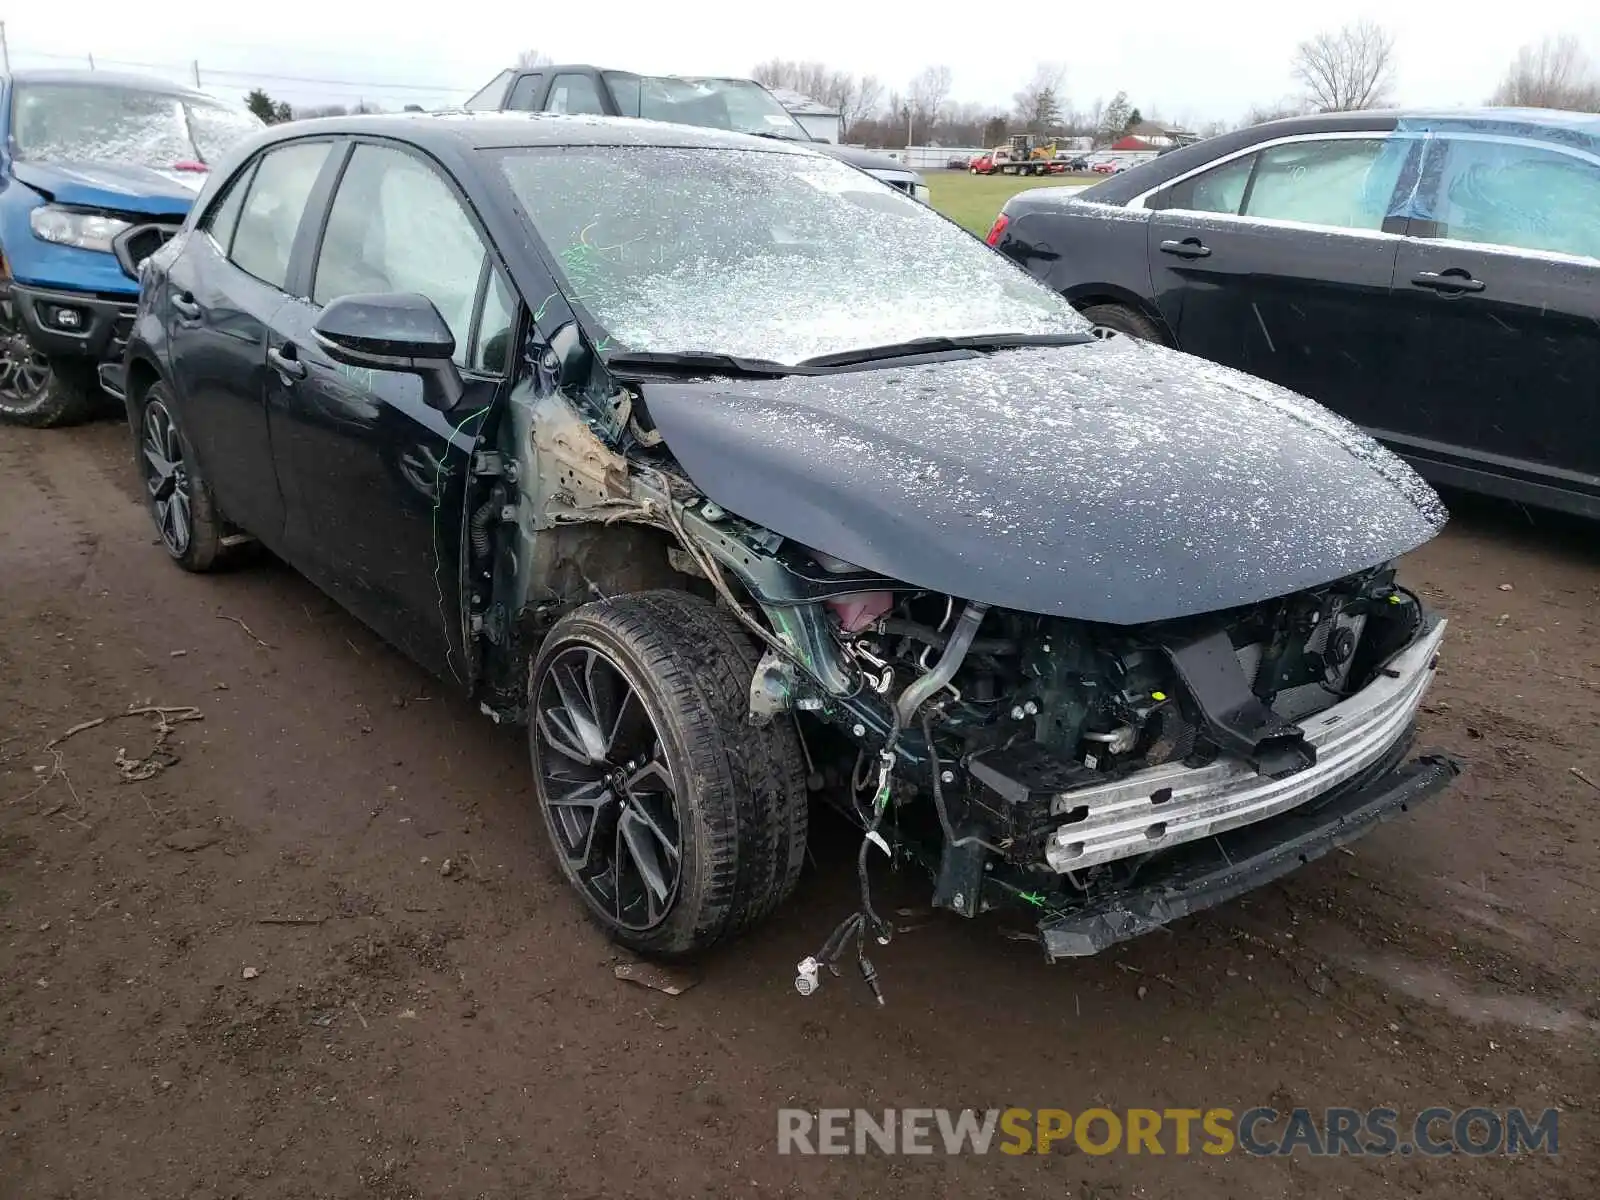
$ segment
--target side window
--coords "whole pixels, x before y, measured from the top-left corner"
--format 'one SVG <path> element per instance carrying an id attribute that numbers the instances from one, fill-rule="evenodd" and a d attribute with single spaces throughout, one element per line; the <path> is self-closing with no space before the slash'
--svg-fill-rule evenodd
<path id="1" fill-rule="evenodd" d="M 555 77 L 545 107 L 546 111 L 565 114 L 583 114 L 604 115 L 605 110 L 594 79 L 588 75 L 562 74 Z"/>
<path id="2" fill-rule="evenodd" d="M 328 142 L 293 144 L 267 152 L 259 163 L 237 219 L 230 258 L 239 267 L 274 287 L 285 287 L 291 251 L 306 202 L 331 148 Z"/>
<path id="3" fill-rule="evenodd" d="M 498 376 L 504 376 L 510 361 L 511 345 L 515 330 L 516 303 L 514 295 L 498 269 L 492 270 L 480 320 L 476 344 L 469 364 L 471 369 Z"/>
<path id="4" fill-rule="evenodd" d="M 1300 141 L 1269 147 L 1262 151 L 1244 203 L 1243 215 L 1354 229 L 1381 230 L 1406 155 L 1407 143 L 1375 137 Z"/>
<path id="5" fill-rule="evenodd" d="M 414 156 L 397 150 L 365 144 L 357 146 L 344 172 L 331 207 L 314 274 L 312 299 L 321 305 L 339 296 L 360 293 L 416 292 L 428 298 L 444 317 L 455 339 L 457 364 L 466 365 L 473 309 L 487 251 L 458 198 L 437 171 Z"/>
<path id="6" fill-rule="evenodd" d="M 1169 188 L 1161 197 L 1160 208 L 1204 212 L 1238 214 L 1257 155 L 1248 154 L 1191 177 Z"/>
<path id="7" fill-rule="evenodd" d="M 1600 166 L 1568 154 L 1522 143 L 1448 139 L 1434 201 L 1438 237 L 1527 250 L 1550 252 L 1600 259 Z"/>
<path id="8" fill-rule="evenodd" d="M 525 111 L 536 111 L 538 98 L 542 90 L 545 76 L 541 73 L 522 75 L 513 86 L 505 106 L 508 110 Z"/>
<path id="9" fill-rule="evenodd" d="M 225 255 L 229 253 L 235 230 L 256 164 L 252 163 L 244 169 L 226 186 L 220 200 L 214 202 L 200 222 L 200 227 L 210 235 Z"/>

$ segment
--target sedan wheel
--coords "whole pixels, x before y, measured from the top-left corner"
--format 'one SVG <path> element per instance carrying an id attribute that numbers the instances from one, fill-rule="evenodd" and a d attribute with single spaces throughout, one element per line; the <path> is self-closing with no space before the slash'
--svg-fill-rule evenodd
<path id="1" fill-rule="evenodd" d="M 222 551 L 221 523 L 213 494 L 172 400 L 162 383 L 154 384 L 132 402 L 136 460 L 149 503 L 150 512 L 161 541 L 170 556 L 185 570 L 207 571 L 216 564 Z"/>
<path id="2" fill-rule="evenodd" d="M 189 549 L 192 537 L 192 507 L 182 444 L 170 413 L 162 401 L 154 400 L 145 406 L 142 452 L 145 481 L 159 533 L 170 555 L 180 559 Z"/>
<path id="3" fill-rule="evenodd" d="M 758 657 L 751 639 L 731 614 L 687 593 L 665 591 L 634 594 L 583 606 L 556 623 L 529 670 L 529 738 L 536 796 L 561 870 L 580 895 L 589 914 L 616 942 L 658 957 L 683 957 L 704 949 L 762 919 L 792 891 L 803 862 L 807 822 L 805 779 L 797 733 L 788 720 L 757 728 L 748 723 L 749 688 Z"/>

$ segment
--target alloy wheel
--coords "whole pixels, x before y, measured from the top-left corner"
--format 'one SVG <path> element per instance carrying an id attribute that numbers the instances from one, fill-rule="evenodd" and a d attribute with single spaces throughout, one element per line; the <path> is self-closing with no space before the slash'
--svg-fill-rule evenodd
<path id="1" fill-rule="evenodd" d="M 23 334 L 14 330 L 0 333 L 0 401 L 14 411 L 25 411 L 41 405 L 48 393 L 52 376 L 50 364 L 31 344 Z"/>
<path id="2" fill-rule="evenodd" d="M 192 499 L 181 439 L 171 415 L 162 400 L 152 399 L 145 407 L 141 453 L 143 473 L 160 535 L 168 551 L 175 557 L 180 557 L 188 550 L 192 535 Z"/>
<path id="3" fill-rule="evenodd" d="M 537 755 L 541 799 L 568 872 L 600 911 L 622 928 L 641 932 L 657 925 L 670 913 L 681 879 L 682 833 L 677 787 L 660 734 L 641 696 L 620 669 L 603 651 L 589 645 L 572 645 L 552 659 L 539 682 L 534 719 L 541 753 Z"/>

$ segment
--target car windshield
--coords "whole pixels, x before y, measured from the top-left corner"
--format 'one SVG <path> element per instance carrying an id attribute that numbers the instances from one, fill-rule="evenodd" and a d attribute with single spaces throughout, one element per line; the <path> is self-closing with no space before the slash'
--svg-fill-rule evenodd
<path id="1" fill-rule="evenodd" d="M 837 161 L 812 153 L 723 149 L 582 146 L 501 151 L 502 167 L 516 198 L 558 266 L 570 296 L 587 310 L 613 348 L 654 353 L 713 353 L 793 365 L 806 359 L 929 338 L 1081 332 L 1089 327 L 1066 301 L 931 209 Z"/>
<path id="2" fill-rule="evenodd" d="M 246 110 L 203 98 L 97 83 L 23 83 L 15 87 L 11 129 L 14 151 L 19 158 L 49 161 L 91 161 L 125 163 L 165 169 L 181 163 L 214 163 L 238 142 L 265 127 L 261 121 Z"/>
<path id="3" fill-rule="evenodd" d="M 621 115 L 809 142 L 805 130 L 771 93 L 754 81 L 714 78 L 648 77 L 621 72 L 604 73 Z"/>

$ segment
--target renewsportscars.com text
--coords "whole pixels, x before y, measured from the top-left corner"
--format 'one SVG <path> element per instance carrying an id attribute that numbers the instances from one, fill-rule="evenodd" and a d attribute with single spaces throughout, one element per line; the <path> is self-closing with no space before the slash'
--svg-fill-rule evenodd
<path id="1" fill-rule="evenodd" d="M 1558 1110 L 1547 1109 L 1535 1115 L 1522 1109 L 1428 1107 L 1409 1117 L 1392 1108 L 1297 1108 L 1283 1112 L 1266 1106 L 1239 1110 L 1216 1107 L 1114 1110 L 1096 1107 L 1075 1113 L 1064 1109 L 946 1109 L 942 1108 L 778 1110 L 778 1153 L 783 1154 L 1035 1154 L 1064 1153 L 1148 1155 L 1355 1156 L 1408 1156 L 1558 1154 Z"/>

